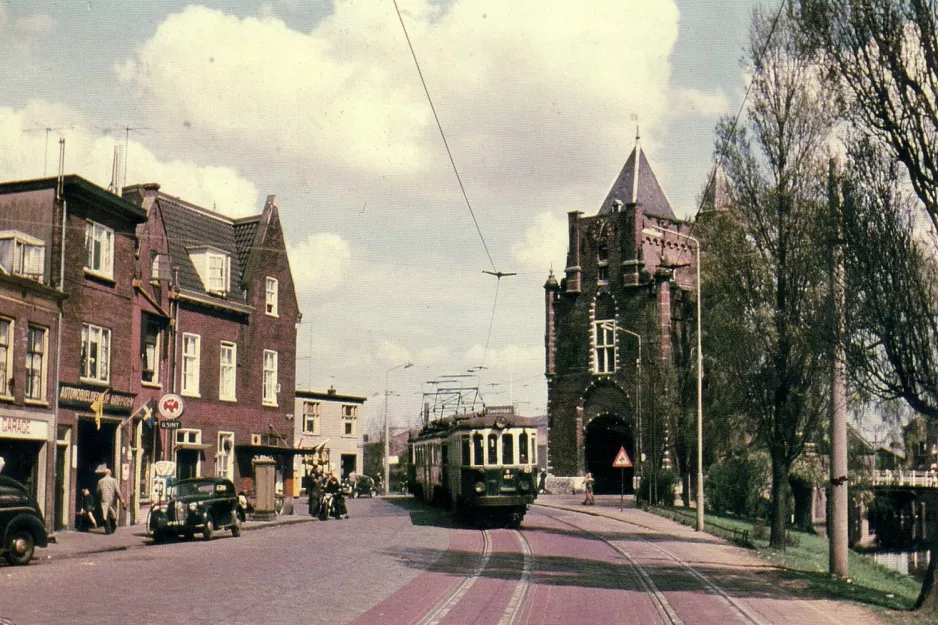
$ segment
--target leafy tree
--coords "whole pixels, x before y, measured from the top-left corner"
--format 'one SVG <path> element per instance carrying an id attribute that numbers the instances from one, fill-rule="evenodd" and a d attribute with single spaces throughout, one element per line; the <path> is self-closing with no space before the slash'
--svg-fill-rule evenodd
<path id="1" fill-rule="evenodd" d="M 746 420 L 747 427 L 771 456 L 771 547 L 784 550 L 789 476 L 791 466 L 818 429 L 827 410 L 830 364 L 829 258 L 817 251 L 829 248 L 825 144 L 836 109 L 821 84 L 810 58 L 802 53 L 799 39 L 788 16 L 779 14 L 777 25 L 757 10 L 753 17 L 746 63 L 753 80 L 747 125 L 737 129 L 727 120 L 717 126 L 718 146 L 725 146 L 725 170 L 732 200 L 730 213 L 718 213 L 698 230 L 704 240 L 707 306 L 704 323 L 712 369 L 708 369 L 710 391 L 735 403 L 733 413 Z M 720 248 L 719 238 L 730 238 L 736 245 Z"/>

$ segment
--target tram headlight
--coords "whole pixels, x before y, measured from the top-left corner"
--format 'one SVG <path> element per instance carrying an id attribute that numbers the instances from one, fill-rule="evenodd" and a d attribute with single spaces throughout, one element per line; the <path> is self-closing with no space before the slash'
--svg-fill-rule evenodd
<path id="1" fill-rule="evenodd" d="M 519 481 L 518 488 L 522 491 L 528 491 L 530 488 L 530 484 L 528 481 L 522 480 L 523 481 Z"/>
<path id="2" fill-rule="evenodd" d="M 484 493 L 485 489 L 485 484 L 482 482 L 477 482 L 474 487 L 475 492 L 479 494 L 480 494 Z"/>
<path id="3" fill-rule="evenodd" d="M 532 466 L 530 465 L 526 465 L 523 470 L 525 472 L 523 473 L 530 474 L 532 471 Z"/>

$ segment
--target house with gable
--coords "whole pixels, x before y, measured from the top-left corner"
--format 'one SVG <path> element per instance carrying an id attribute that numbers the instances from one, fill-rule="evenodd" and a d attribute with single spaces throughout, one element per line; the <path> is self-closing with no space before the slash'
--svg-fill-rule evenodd
<path id="1" fill-rule="evenodd" d="M 170 430 L 160 417 L 152 427 L 142 422 L 137 425 L 140 447 L 148 456 L 139 465 L 146 467 L 159 460 L 175 461 L 175 477 L 222 476 L 232 479 L 239 490 L 253 490 L 253 462 L 260 457 L 275 460 L 285 494 L 293 494 L 293 395 L 295 386 L 296 330 L 300 317 L 282 226 L 274 196 L 269 196 L 260 214 L 234 219 L 163 193 L 155 183 L 125 187 L 124 197 L 147 212 L 147 222 L 138 229 L 136 304 L 141 313 L 135 339 L 139 345 L 138 382 L 140 395 L 156 398 L 171 394 L 180 398 L 183 409 Z M 147 478 L 151 471 L 141 470 L 138 486 L 143 502 L 150 496 Z"/>

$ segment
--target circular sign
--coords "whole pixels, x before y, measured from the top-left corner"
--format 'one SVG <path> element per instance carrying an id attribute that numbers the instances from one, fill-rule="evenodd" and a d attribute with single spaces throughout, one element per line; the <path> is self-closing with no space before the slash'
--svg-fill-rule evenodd
<path id="1" fill-rule="evenodd" d="M 183 399 L 177 395 L 173 394 L 166 394 L 159 399 L 158 406 L 158 410 L 161 416 L 166 419 L 176 419 L 183 413 L 184 407 Z"/>

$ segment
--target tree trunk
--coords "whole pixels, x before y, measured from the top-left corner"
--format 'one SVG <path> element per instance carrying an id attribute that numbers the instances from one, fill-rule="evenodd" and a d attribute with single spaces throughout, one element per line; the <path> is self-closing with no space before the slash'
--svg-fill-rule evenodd
<path id="1" fill-rule="evenodd" d="M 924 578 L 923 585 L 918 599 L 916 603 L 916 610 L 922 615 L 938 617 L 938 585 L 936 581 L 938 577 L 938 530 L 935 523 L 927 523 L 926 531 L 930 548 L 930 562 Z M 924 500 L 926 508 L 926 514 L 930 517 L 936 513 L 936 497 L 926 496 Z"/>
<path id="2" fill-rule="evenodd" d="M 785 489 L 788 481 L 788 466 L 780 459 L 773 455 L 772 462 L 772 512 L 770 542 L 770 547 L 783 552 L 786 546 L 785 534 L 787 523 L 787 501 Z"/>

